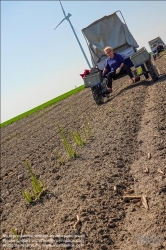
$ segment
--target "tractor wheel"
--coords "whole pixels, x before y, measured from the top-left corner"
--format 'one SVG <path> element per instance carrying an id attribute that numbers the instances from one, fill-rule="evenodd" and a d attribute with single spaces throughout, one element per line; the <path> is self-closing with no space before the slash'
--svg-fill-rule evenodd
<path id="1" fill-rule="evenodd" d="M 152 62 L 151 60 L 150 60 L 146 62 L 146 66 L 151 77 L 153 81 L 154 81 L 158 80 L 159 76 L 158 72 L 155 66 Z"/>
<path id="2" fill-rule="evenodd" d="M 97 105 L 100 105 L 104 103 L 104 99 L 102 95 L 100 93 L 99 95 L 100 87 L 99 86 L 95 86 L 91 88 L 92 94 L 93 97 Z"/>

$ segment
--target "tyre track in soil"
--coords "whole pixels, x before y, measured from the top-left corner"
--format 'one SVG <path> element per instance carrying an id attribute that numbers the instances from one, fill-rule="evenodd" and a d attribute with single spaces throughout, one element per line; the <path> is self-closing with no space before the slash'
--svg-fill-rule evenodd
<path id="1" fill-rule="evenodd" d="M 127 232 L 123 239 L 123 245 L 118 244 L 118 249 L 138 250 L 151 249 L 166 249 L 166 197 L 165 193 L 166 189 L 166 177 L 159 173 L 158 170 L 159 169 L 166 173 L 166 135 L 164 132 L 164 127 L 166 123 L 166 103 L 165 99 L 166 89 L 166 85 L 165 81 L 161 79 L 160 84 L 153 84 L 148 87 L 148 89 L 144 106 L 145 108 L 144 114 L 141 120 L 141 124 L 137 139 L 139 143 L 139 148 L 137 158 L 131 165 L 131 173 L 134 179 L 134 186 L 133 184 L 134 195 L 145 195 L 147 198 L 149 209 L 148 211 L 138 203 L 138 207 L 131 203 L 126 210 L 126 216 L 123 223 L 123 230 Z M 142 172 L 148 167 L 149 173 Z M 150 153 L 150 157 L 148 157 L 148 153 Z M 162 91 L 164 95 L 161 95 Z"/>
<path id="2" fill-rule="evenodd" d="M 141 80 L 141 82 L 131 85 L 126 77 L 115 83 L 114 90 L 114 95 L 110 100 L 100 107 L 96 107 L 87 90 L 79 95 L 80 99 L 91 109 L 86 113 L 87 117 L 91 117 L 90 123 L 94 136 L 93 140 L 87 144 L 82 149 L 78 149 L 79 157 L 73 161 L 69 161 L 62 167 L 57 170 L 55 168 L 56 161 L 50 156 L 51 150 L 45 142 L 45 137 L 41 137 L 41 143 L 44 143 L 43 151 L 40 147 L 32 156 L 32 166 L 35 167 L 35 174 L 45 180 L 50 192 L 43 197 L 41 202 L 31 207 L 27 208 L 25 201 L 22 196 L 20 190 L 24 188 L 27 189 L 30 184 L 25 166 L 22 165 L 21 154 L 19 155 L 20 145 L 13 142 L 13 147 L 18 148 L 17 159 L 20 155 L 19 165 L 23 167 L 20 172 L 15 172 L 11 179 L 9 176 L 10 168 L 5 169 L 5 163 L 2 170 L 6 174 L 6 178 L 1 178 L 2 184 L 2 222 L 1 227 L 3 233 L 9 233 L 11 227 L 15 227 L 19 229 L 26 225 L 26 234 L 69 234 L 73 233 L 73 226 L 76 220 L 76 214 L 80 214 L 82 225 L 80 233 L 86 235 L 86 240 L 82 249 L 122 249 L 127 250 L 132 249 L 152 249 L 152 245 L 140 245 L 136 240 L 137 234 L 147 233 L 157 235 L 163 235 L 165 215 L 164 204 L 165 193 L 164 184 L 165 179 L 156 173 L 156 165 L 160 161 L 160 168 L 164 168 L 164 155 L 163 140 L 165 133 L 165 127 L 164 112 L 162 108 L 165 95 L 164 91 L 165 81 L 164 77 L 155 84 L 150 86 L 150 81 Z M 150 209 L 147 213 L 143 206 L 137 207 L 131 203 L 124 203 L 122 198 L 124 194 L 129 189 L 133 189 L 135 194 L 143 193 L 150 198 L 149 203 Z M 147 167 L 149 163 L 152 165 L 149 176 L 142 172 L 143 163 Z M 75 116 L 82 113 L 82 107 L 76 106 Z M 152 133 L 153 129 L 157 133 L 157 137 L 152 142 Z M 147 150 L 151 151 L 152 155 L 151 159 L 147 161 Z M 9 154 L 10 162 L 15 161 L 15 157 Z M 110 106 L 114 108 L 114 112 L 109 113 Z M 153 246 L 157 249 L 165 249 L 161 246 Z M 80 127 L 81 121 L 74 125 Z M 46 249 L 38 245 L 37 249 Z M 44 150 L 48 157 L 43 157 Z M 117 185 L 117 192 L 112 188 Z M 63 123 L 64 127 L 67 125 L 67 121 Z M 60 148 L 60 152 L 64 149 L 57 144 Z M 74 96 L 70 100 L 76 101 Z M 53 137 L 54 145 L 57 143 Z M 52 122 L 52 114 L 49 121 Z M 64 100 L 65 105 L 68 100 Z M 149 187 L 145 184 L 150 183 Z M 142 218 L 141 222 L 137 219 Z"/>

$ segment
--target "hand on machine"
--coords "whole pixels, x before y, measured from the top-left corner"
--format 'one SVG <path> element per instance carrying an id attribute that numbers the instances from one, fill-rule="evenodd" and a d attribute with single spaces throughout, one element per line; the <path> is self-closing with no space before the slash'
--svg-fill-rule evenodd
<path id="1" fill-rule="evenodd" d="M 121 69 L 120 67 L 116 69 L 116 74 L 119 74 Z"/>

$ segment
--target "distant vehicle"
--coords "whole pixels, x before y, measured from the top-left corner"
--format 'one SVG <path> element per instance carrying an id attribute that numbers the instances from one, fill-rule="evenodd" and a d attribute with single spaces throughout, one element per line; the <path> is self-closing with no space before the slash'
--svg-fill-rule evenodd
<path id="1" fill-rule="evenodd" d="M 113 51 L 122 55 L 124 59 L 126 64 L 131 68 L 133 75 L 140 80 L 140 75 L 143 74 L 147 80 L 150 76 L 154 82 L 159 78 L 158 72 L 154 64 L 152 63 L 150 54 L 148 52 L 145 47 L 138 50 L 137 49 L 139 46 L 129 30 L 127 25 L 120 10 L 118 10 L 112 14 L 99 19 L 95 21 L 81 30 L 84 36 L 88 46 L 90 52 L 93 68 L 84 71 L 84 74 L 81 75 L 83 79 L 85 88 L 91 88 L 92 95 L 97 105 L 104 103 L 104 98 L 109 96 L 107 89 L 107 76 L 102 77 L 102 72 L 105 66 L 107 56 L 103 50 L 106 46 L 110 46 L 115 50 Z M 137 67 L 141 67 L 143 73 L 137 71 Z M 116 80 L 126 75 L 122 75 L 114 78 Z M 121 13 L 121 19 L 117 14 Z"/>
<path id="2" fill-rule="evenodd" d="M 152 52 L 152 55 L 154 59 L 155 61 L 158 55 L 159 57 L 160 52 L 164 51 L 166 48 L 166 46 L 162 39 L 160 37 L 156 37 L 156 38 L 148 42 Z"/>

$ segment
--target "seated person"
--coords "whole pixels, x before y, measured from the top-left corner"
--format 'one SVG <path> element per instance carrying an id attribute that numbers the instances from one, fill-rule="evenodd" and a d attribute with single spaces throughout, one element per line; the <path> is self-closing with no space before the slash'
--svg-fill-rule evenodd
<path id="1" fill-rule="evenodd" d="M 159 53 L 163 51 L 164 49 L 164 45 L 162 44 L 157 43 L 156 45 L 156 49 L 159 56 Z"/>
<path id="2" fill-rule="evenodd" d="M 160 47 L 158 43 L 157 42 L 156 47 L 157 54 L 159 57 L 159 53 L 162 51 L 160 51 Z"/>
<path id="3" fill-rule="evenodd" d="M 102 73 L 103 78 L 107 72 L 108 77 L 107 75 L 108 82 L 107 84 L 108 88 L 107 91 L 111 93 L 112 91 L 112 79 L 123 74 L 125 74 L 129 75 L 129 76 L 133 83 L 134 81 L 135 83 L 135 78 L 134 78 L 130 68 L 127 64 L 126 66 L 125 63 L 124 59 L 120 54 L 116 53 L 114 53 L 112 47 L 107 46 L 104 50 L 105 54 L 109 56 L 108 57 L 106 60 L 106 65 Z"/>

